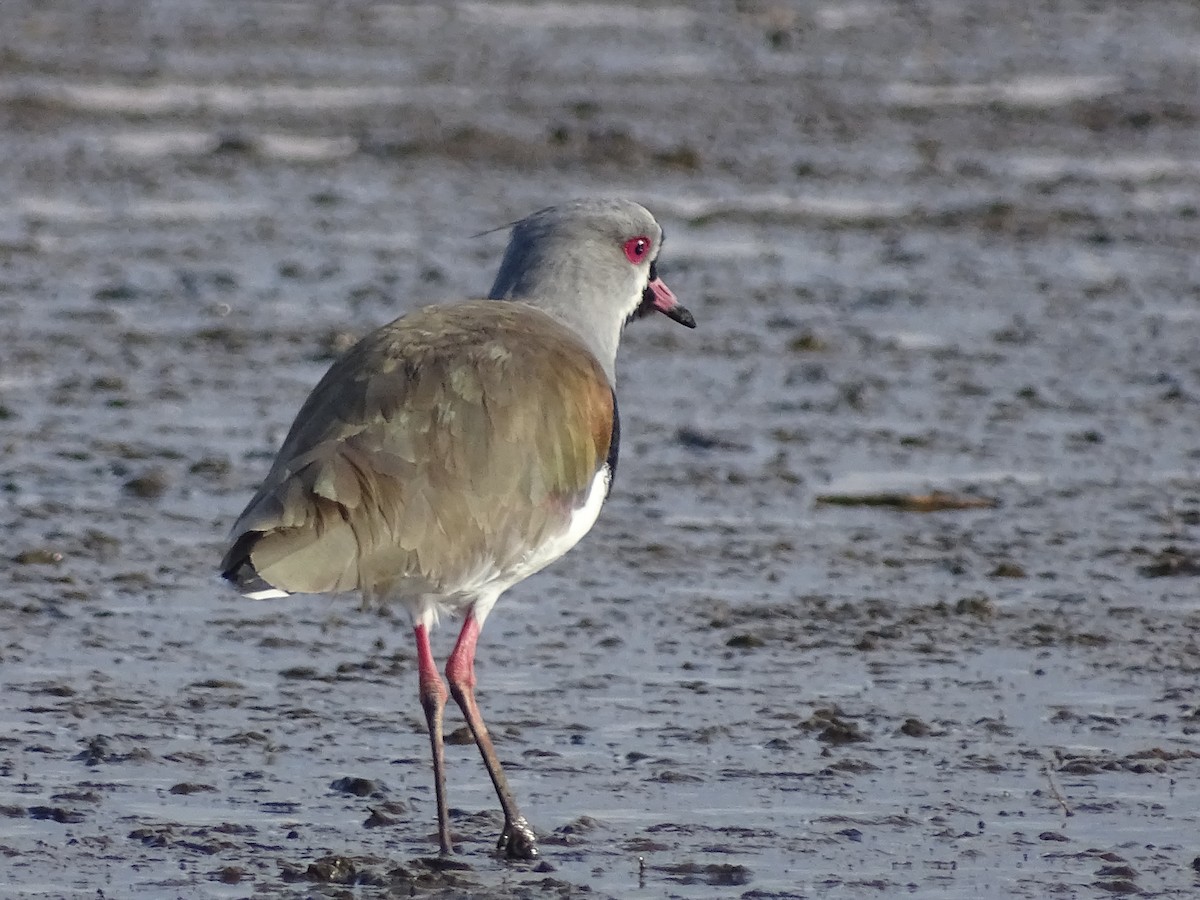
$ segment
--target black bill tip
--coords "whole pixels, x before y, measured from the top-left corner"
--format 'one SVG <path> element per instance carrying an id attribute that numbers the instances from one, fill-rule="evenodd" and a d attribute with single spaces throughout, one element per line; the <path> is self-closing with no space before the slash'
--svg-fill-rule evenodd
<path id="1" fill-rule="evenodd" d="M 694 329 L 697 325 L 694 316 L 687 308 L 678 303 L 667 310 L 659 310 L 665 315 L 674 321 L 686 327 Z"/>

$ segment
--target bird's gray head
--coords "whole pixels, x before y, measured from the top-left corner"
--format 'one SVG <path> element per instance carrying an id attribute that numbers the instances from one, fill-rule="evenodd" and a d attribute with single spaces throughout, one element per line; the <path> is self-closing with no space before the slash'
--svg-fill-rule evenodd
<path id="1" fill-rule="evenodd" d="M 519 300 L 541 308 L 573 328 L 591 348 L 614 383 L 615 354 L 624 323 L 656 310 L 689 327 L 696 326 L 693 318 L 657 275 L 656 263 L 662 244 L 662 229 L 648 211 L 637 203 L 625 200 L 585 199 L 543 209 L 515 223 L 501 266 L 488 297 L 495 299 Z"/>

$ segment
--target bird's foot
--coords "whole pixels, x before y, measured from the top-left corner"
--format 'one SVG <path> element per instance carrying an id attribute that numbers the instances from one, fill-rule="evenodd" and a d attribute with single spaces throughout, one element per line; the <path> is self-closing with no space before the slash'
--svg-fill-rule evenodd
<path id="1" fill-rule="evenodd" d="M 505 825 L 498 842 L 497 847 L 509 860 L 531 860 L 537 858 L 538 852 L 534 831 L 523 816 L 519 816 L 514 820 L 506 820 Z"/>

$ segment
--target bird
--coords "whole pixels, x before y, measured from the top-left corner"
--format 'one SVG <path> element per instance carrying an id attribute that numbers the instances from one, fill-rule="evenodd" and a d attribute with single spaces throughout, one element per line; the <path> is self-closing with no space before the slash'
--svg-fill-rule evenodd
<path id="1" fill-rule="evenodd" d="M 432 652 L 429 634 L 442 616 L 462 617 L 462 626 L 445 666 L 446 680 L 484 761 L 505 818 L 496 850 L 511 860 L 537 858 L 537 836 L 518 807 L 476 702 L 475 652 L 482 627 L 502 593 L 564 555 L 591 529 L 614 481 L 620 438 L 615 369 L 618 344 L 626 323 L 657 312 L 690 329 L 697 323 L 656 271 L 664 231 L 646 208 L 628 199 L 572 200 L 542 209 L 512 224 L 508 244 L 487 298 L 419 307 L 367 334 L 333 363 L 302 405 L 265 478 L 232 528 L 219 572 L 248 597 L 267 599 L 298 593 L 359 592 L 366 607 L 402 606 L 410 615 L 416 646 L 419 694 L 431 746 L 440 854 L 454 854 L 447 806 L 443 727 L 447 693 Z"/>

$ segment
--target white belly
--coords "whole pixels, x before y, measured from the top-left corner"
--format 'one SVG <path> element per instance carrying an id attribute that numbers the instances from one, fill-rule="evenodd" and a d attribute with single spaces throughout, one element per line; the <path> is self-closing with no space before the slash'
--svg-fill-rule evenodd
<path id="1" fill-rule="evenodd" d="M 512 573 L 512 580 L 505 585 L 505 589 L 542 569 L 562 556 L 578 543 L 593 526 L 607 496 L 611 473 L 607 465 L 596 474 L 584 504 L 572 513 L 566 529 L 556 537 L 533 549 L 530 553 Z"/>
<path id="2" fill-rule="evenodd" d="M 470 609 L 480 626 L 501 594 L 507 589 L 551 564 L 573 548 L 593 526 L 607 496 L 611 473 L 606 465 L 595 476 L 583 505 L 572 512 L 565 528 L 556 535 L 529 550 L 516 564 L 500 568 L 493 564 L 482 568 L 448 595 L 426 595 L 416 598 L 401 598 L 411 613 L 414 623 L 424 623 L 428 628 L 436 623 L 440 613 L 462 614 Z"/>

